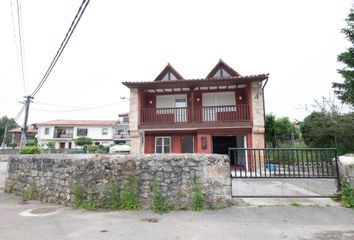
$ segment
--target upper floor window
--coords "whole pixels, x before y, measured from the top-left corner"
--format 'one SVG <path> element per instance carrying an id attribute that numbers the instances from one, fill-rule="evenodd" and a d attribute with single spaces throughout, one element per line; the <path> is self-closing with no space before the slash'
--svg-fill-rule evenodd
<path id="1" fill-rule="evenodd" d="M 214 74 L 214 77 L 229 77 L 231 76 L 225 69 L 221 68 Z"/>
<path id="2" fill-rule="evenodd" d="M 129 123 L 129 117 L 128 116 L 124 116 L 123 119 L 123 123 Z"/>
<path id="3" fill-rule="evenodd" d="M 102 135 L 108 135 L 108 128 L 102 128 Z"/>
<path id="4" fill-rule="evenodd" d="M 49 135 L 49 132 L 50 130 L 47 126 L 45 129 L 45 135 Z"/>
<path id="5" fill-rule="evenodd" d="M 169 72 L 168 71 L 162 79 L 163 81 L 168 80 L 177 80 L 177 78 L 173 73 Z"/>
<path id="6" fill-rule="evenodd" d="M 88 132 L 88 129 L 86 128 L 78 128 L 77 131 L 77 136 L 87 136 Z"/>

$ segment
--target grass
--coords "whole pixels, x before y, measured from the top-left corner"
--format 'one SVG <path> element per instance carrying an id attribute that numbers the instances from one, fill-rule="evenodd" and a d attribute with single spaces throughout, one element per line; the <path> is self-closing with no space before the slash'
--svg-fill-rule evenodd
<path id="1" fill-rule="evenodd" d="M 349 208 L 354 208 L 354 187 L 351 187 L 349 183 L 345 180 L 341 180 L 341 190 L 335 195 L 344 207 Z"/>
<path id="2" fill-rule="evenodd" d="M 195 180 L 194 187 L 194 192 L 193 209 L 195 211 L 203 211 L 203 205 L 204 201 L 202 191 L 201 185 L 199 179 L 200 178 L 196 178 Z"/>
<path id="3" fill-rule="evenodd" d="M 140 203 L 139 192 L 138 185 L 138 181 L 136 176 L 131 176 L 128 182 L 124 185 L 122 197 L 122 208 L 125 210 L 138 210 L 141 208 Z"/>
<path id="4" fill-rule="evenodd" d="M 154 212 L 159 213 L 165 213 L 171 210 L 172 208 L 171 204 L 168 202 L 166 198 L 162 195 L 158 184 L 156 179 L 154 179 L 152 183 L 152 191 L 151 208 Z"/>
<path id="5" fill-rule="evenodd" d="M 290 206 L 297 207 L 299 207 L 304 206 L 300 203 L 294 202 L 290 204 Z"/>

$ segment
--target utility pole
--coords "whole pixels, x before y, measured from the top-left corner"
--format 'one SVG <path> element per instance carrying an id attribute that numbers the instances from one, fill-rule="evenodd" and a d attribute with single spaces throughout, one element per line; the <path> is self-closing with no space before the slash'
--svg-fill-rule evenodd
<path id="1" fill-rule="evenodd" d="M 5 126 L 4 134 L 3 139 L 2 146 L 3 150 L 5 148 L 6 140 L 7 135 L 8 125 L 9 120 L 7 119 Z"/>
<path id="2" fill-rule="evenodd" d="M 26 145 L 27 141 L 27 125 L 29 110 L 30 103 L 33 98 L 32 96 L 28 95 L 29 96 L 24 96 L 25 99 L 26 97 L 26 101 L 24 102 L 25 106 L 25 113 L 24 122 L 22 130 L 21 140 L 20 147 L 24 147 Z"/>

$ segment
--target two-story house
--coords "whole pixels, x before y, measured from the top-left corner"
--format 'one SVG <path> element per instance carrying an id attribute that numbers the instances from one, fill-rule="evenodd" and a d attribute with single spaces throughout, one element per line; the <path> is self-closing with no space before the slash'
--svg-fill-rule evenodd
<path id="1" fill-rule="evenodd" d="M 95 145 L 100 145 L 109 146 L 113 144 L 113 131 L 114 127 L 118 122 L 114 120 L 54 120 L 37 124 L 38 128 L 37 140 L 39 145 L 44 145 L 50 142 L 54 142 L 56 149 L 69 149 L 76 148 L 75 144 L 75 140 L 79 137 L 90 137 Z"/>
<path id="2" fill-rule="evenodd" d="M 269 74 L 265 74 L 242 76 L 224 62 L 221 59 L 205 78 L 197 79 L 184 79 L 169 63 L 153 82 L 123 82 L 130 90 L 130 105 L 129 124 L 131 139 L 131 153 L 214 153 L 227 154 L 230 147 L 264 148 L 264 88 L 268 80 Z"/>

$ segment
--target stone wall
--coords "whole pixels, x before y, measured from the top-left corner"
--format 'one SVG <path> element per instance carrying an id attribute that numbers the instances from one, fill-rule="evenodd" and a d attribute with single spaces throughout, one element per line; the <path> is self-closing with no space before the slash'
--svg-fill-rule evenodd
<path id="1" fill-rule="evenodd" d="M 251 84 L 252 111 L 253 120 L 252 137 L 252 147 L 255 148 L 264 148 L 265 146 L 264 137 L 265 129 L 264 108 L 264 96 L 262 91 L 262 87 L 261 83 L 260 83 L 255 82 Z"/>
<path id="2" fill-rule="evenodd" d="M 218 205 L 227 206 L 231 204 L 231 195 L 229 159 L 226 155 L 202 154 L 130 155 L 123 156 L 115 155 L 96 155 L 92 154 L 80 155 L 17 155 L 10 158 L 8 164 L 8 176 L 5 187 L 19 193 L 28 192 L 34 185 L 40 194 L 42 201 L 63 204 L 69 204 L 73 202 L 73 187 L 78 184 L 82 185 L 84 192 L 94 189 L 96 199 L 102 196 L 105 186 L 109 180 L 114 182 L 122 193 L 123 186 L 127 184 L 132 175 L 138 180 L 140 195 L 140 201 L 143 208 L 150 208 L 151 188 L 154 177 L 160 187 L 162 195 L 177 208 L 182 205 L 191 207 L 193 203 L 195 181 L 196 177 L 201 184 L 206 208 Z"/>
<path id="3" fill-rule="evenodd" d="M 349 155 L 341 156 L 339 158 L 339 162 L 340 174 L 341 178 L 346 179 L 353 188 L 354 186 L 354 154 L 347 154 Z"/>

